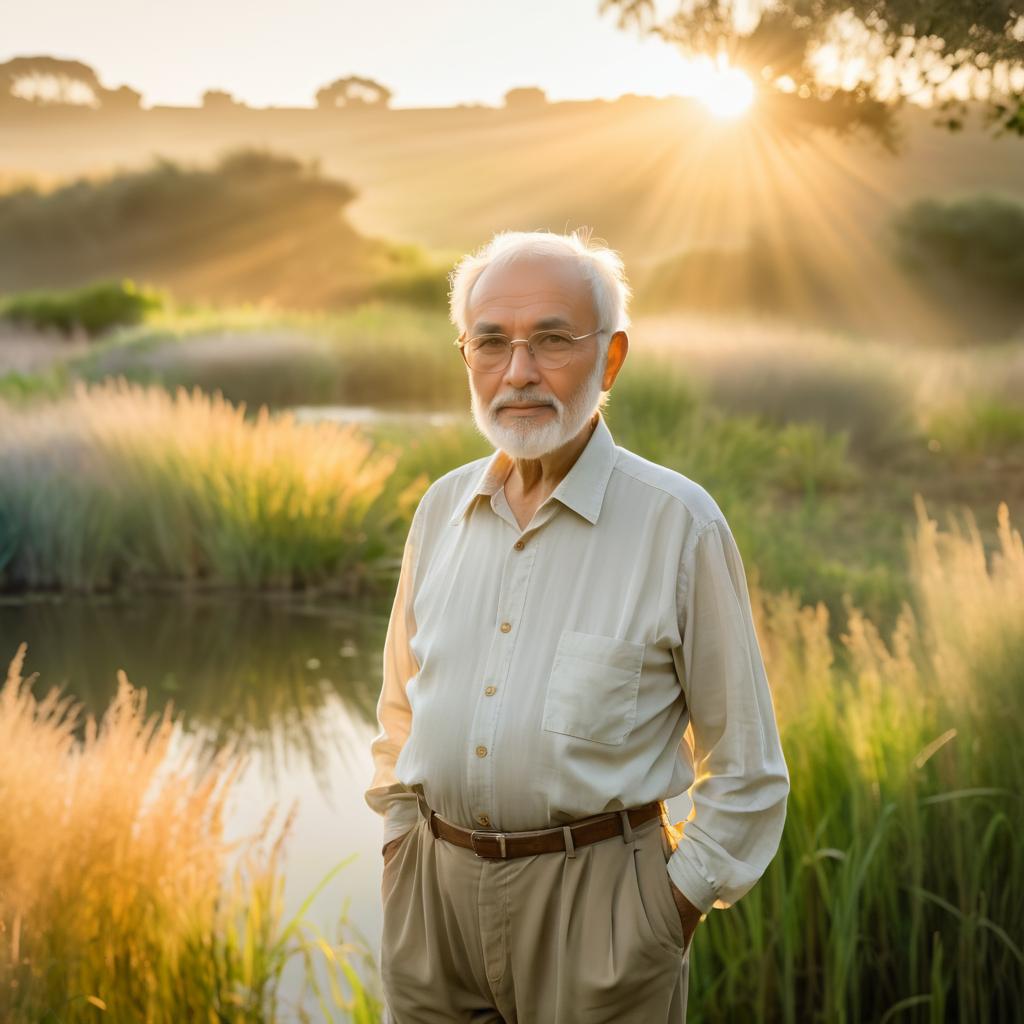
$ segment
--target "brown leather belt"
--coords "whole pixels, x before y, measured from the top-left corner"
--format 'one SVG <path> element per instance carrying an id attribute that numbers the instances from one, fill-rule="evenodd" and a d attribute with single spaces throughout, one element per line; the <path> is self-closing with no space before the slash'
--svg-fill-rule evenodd
<path id="1" fill-rule="evenodd" d="M 662 801 L 654 801 L 647 804 L 621 811 L 607 812 L 578 820 L 567 825 L 529 831 L 509 832 L 463 828 L 447 821 L 431 810 L 429 820 L 430 829 L 434 836 L 460 846 L 472 849 L 478 857 L 506 859 L 548 852 L 564 851 L 572 855 L 574 848 L 623 834 L 623 816 L 628 819 L 629 827 L 637 826 L 662 814 Z"/>

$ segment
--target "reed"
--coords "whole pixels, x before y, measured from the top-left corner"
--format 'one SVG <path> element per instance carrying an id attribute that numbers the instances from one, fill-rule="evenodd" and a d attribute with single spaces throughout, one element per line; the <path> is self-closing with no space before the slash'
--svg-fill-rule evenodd
<path id="1" fill-rule="evenodd" d="M 297 587 L 304 586 L 351 587 L 367 551 L 386 547 L 384 540 L 408 512 L 408 497 L 387 490 L 398 457 L 378 451 L 356 427 L 329 423 L 298 423 L 291 412 L 273 416 L 262 406 L 253 419 L 219 395 L 179 389 L 173 394 L 116 379 L 92 387 L 75 380 L 70 395 L 58 401 L 17 406 L 0 401 L 0 586 L 92 590 L 128 583 L 176 581 L 208 586 Z"/>
<path id="2" fill-rule="evenodd" d="M 307 968 L 300 1007 L 311 993 L 319 1008 L 318 1020 L 350 1019 L 361 1023 L 379 1019 L 379 998 L 361 980 L 352 962 L 371 959 L 358 943 L 331 944 L 303 917 L 314 891 L 290 922 L 282 918 L 282 847 L 294 815 L 294 806 L 276 836 L 270 837 L 273 807 L 256 834 L 228 843 L 223 823 L 226 800 L 248 761 L 228 744 L 211 757 L 201 757 L 197 737 L 184 736 L 169 703 L 160 714 L 146 714 L 146 691 L 134 688 L 119 671 L 117 694 L 98 722 L 55 688 L 40 700 L 32 695 L 32 680 L 20 676 L 27 646 L 19 646 L 0 694 L 0 945 L 0 1019 L 11 1024 L 105 1020 L 122 1024 L 192 1021 L 275 1021 L 281 1019 L 280 978 L 293 958 Z M 316 966 L 327 973 L 328 994 L 316 979 Z M 347 862 L 334 867 L 321 886 Z"/>
<path id="3" fill-rule="evenodd" d="M 690 1016 L 696 1021 L 805 1022 L 1013 1020 L 1024 997 L 1024 760 L 1016 715 L 1024 690 L 1024 547 L 1004 502 L 998 508 L 997 550 L 987 553 L 970 511 L 943 532 L 916 498 L 917 529 L 908 546 L 913 592 L 888 639 L 851 603 L 841 651 L 828 641 L 828 613 L 822 604 L 801 607 L 791 594 L 766 595 L 754 584 L 751 595 L 793 783 L 781 847 L 763 879 L 733 910 L 711 915 L 694 942 Z"/>

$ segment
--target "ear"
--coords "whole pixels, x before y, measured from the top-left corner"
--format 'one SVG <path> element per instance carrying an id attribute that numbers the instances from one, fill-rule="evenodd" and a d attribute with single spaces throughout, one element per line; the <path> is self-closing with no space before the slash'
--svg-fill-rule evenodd
<path id="1" fill-rule="evenodd" d="M 625 331 L 617 331 L 612 336 L 609 342 L 606 364 L 602 380 L 601 391 L 609 391 L 626 357 L 628 350 L 628 338 Z"/>

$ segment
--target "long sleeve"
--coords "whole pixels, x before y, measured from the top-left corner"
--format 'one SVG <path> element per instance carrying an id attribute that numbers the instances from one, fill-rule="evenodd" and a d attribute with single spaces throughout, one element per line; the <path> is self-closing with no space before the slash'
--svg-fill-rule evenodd
<path id="1" fill-rule="evenodd" d="M 716 518 L 699 526 L 683 551 L 677 595 L 682 644 L 676 660 L 690 714 L 695 780 L 690 792 L 693 804 L 681 838 L 667 865 L 672 882 L 702 912 L 730 906 L 756 884 L 779 847 L 786 811 L 789 777 L 781 746 L 768 682 L 755 631 L 743 563 L 728 523 Z"/>
<path id="2" fill-rule="evenodd" d="M 383 844 L 401 835 L 416 824 L 418 811 L 415 793 L 396 778 L 395 765 L 411 729 L 412 713 L 406 690 L 409 681 L 420 669 L 409 644 L 417 631 L 413 608 L 413 584 L 420 545 L 423 500 L 415 514 L 405 543 L 399 579 L 384 643 L 382 686 L 377 706 L 377 721 L 380 730 L 371 743 L 374 772 L 371 784 L 364 795 L 367 804 L 385 819 Z"/>

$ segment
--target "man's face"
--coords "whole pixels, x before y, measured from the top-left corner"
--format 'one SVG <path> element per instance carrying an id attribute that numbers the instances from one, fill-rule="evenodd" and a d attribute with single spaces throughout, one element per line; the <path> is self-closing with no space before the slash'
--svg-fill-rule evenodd
<path id="1" fill-rule="evenodd" d="M 604 366 L 597 335 L 577 343 L 572 359 L 566 366 L 553 370 L 539 368 L 526 345 L 514 345 L 511 363 L 503 372 L 485 373 L 469 370 L 473 417 L 479 430 L 494 446 L 517 458 L 537 458 L 566 444 L 579 433 L 598 407 Z M 540 326 L 556 326 L 550 318 L 560 318 L 561 326 L 577 337 L 608 325 L 598 324 L 589 283 L 570 260 L 553 257 L 523 257 L 508 265 L 487 267 L 473 287 L 467 312 L 468 337 L 483 333 L 500 333 L 514 339 L 527 338 Z"/>

